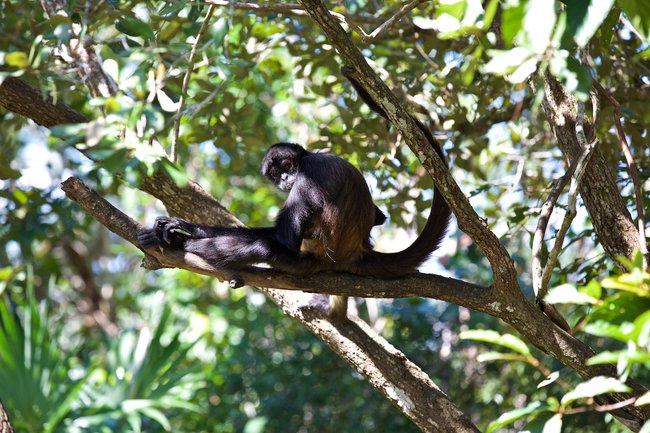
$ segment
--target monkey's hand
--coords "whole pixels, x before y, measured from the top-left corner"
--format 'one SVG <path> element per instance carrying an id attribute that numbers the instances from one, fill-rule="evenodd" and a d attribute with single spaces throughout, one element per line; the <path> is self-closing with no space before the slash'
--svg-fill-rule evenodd
<path id="1" fill-rule="evenodd" d="M 152 229 L 143 229 L 138 232 L 138 243 L 144 249 L 160 247 L 166 247 L 174 249 L 183 249 L 185 241 L 193 237 L 194 225 L 179 218 L 162 216 L 156 219 Z"/>

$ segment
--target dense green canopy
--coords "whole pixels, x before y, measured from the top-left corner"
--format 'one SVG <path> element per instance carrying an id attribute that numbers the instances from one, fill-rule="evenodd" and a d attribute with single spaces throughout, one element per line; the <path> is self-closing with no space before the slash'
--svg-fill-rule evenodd
<path id="1" fill-rule="evenodd" d="M 0 398 L 16 431 L 206 432 L 485 431 L 639 431 L 650 415 L 646 391 L 650 353 L 650 280 L 647 243 L 650 181 L 650 8 L 644 1 L 444 0 L 259 3 L 230 2 L 3 0 L 0 13 Z M 388 282 L 341 274 L 317 274 L 304 279 L 262 268 L 238 275 L 248 286 L 231 290 L 228 273 L 181 257 L 147 250 L 146 268 L 182 267 L 155 271 L 141 268 L 143 252 L 134 246 L 136 230 L 166 212 L 209 225 L 271 225 L 285 198 L 258 173 L 265 148 L 282 140 L 343 156 L 362 171 L 389 222 L 373 230 L 377 250 L 396 251 L 409 245 L 427 218 L 435 183 L 456 214 L 447 241 L 418 275 Z M 341 323 L 297 307 L 306 301 L 295 290 L 358 296 L 350 315 L 361 320 Z M 361 83 L 390 115 L 389 123 L 370 112 L 339 72 L 342 65 L 354 65 Z M 451 168 L 445 171 L 407 114 L 427 123 L 445 150 Z"/>

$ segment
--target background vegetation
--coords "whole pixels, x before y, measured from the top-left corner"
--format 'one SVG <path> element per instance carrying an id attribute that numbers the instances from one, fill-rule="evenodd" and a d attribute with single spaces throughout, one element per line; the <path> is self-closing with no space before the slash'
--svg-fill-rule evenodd
<path id="1" fill-rule="evenodd" d="M 374 232 L 378 249 L 396 250 L 408 243 L 426 220 L 433 182 L 397 132 L 368 112 L 338 71 L 342 63 L 318 26 L 298 7 L 252 9 L 242 2 L 70 1 L 54 12 L 52 4 L 6 0 L 0 4 L 0 79 L 17 76 L 91 119 L 89 123 L 43 128 L 0 103 L 0 282 L 0 396 L 17 431 L 335 432 L 339 431 L 419 431 L 340 358 L 253 288 L 232 289 L 215 279 L 176 269 L 148 272 L 140 267 L 142 253 L 102 227 L 63 195 L 58 184 L 74 173 L 136 220 L 149 224 L 166 210 L 139 188 L 143 177 L 161 169 L 181 185 L 194 179 L 246 225 L 269 225 L 284 199 L 258 173 L 263 150 L 276 141 L 291 141 L 343 155 L 366 175 L 377 204 L 389 214 L 389 223 Z M 577 100 L 585 102 L 597 144 L 632 215 L 650 208 L 647 192 L 639 208 L 613 119 L 621 116 L 642 189 L 649 190 L 650 152 L 647 141 L 650 118 L 650 7 L 635 1 L 458 1 L 415 2 L 404 18 L 372 40 L 356 31 L 351 36 L 380 76 L 431 125 L 449 157 L 452 176 L 513 257 L 523 292 L 532 300 L 531 245 L 540 211 L 554 181 L 569 168 L 542 108 L 545 73 L 553 75 Z M 622 384 L 631 374 L 643 384 L 650 356 L 649 275 L 641 254 L 616 261 L 606 253 L 581 200 L 550 283 L 552 298 L 579 338 L 598 350 L 601 362 L 615 364 L 621 382 L 587 384 L 571 370 L 515 336 L 513 328 L 492 316 L 432 299 L 358 300 L 359 315 L 428 374 L 479 429 L 496 428 L 537 431 L 625 431 L 590 398 L 602 392 L 626 390 Z M 489 264 L 472 239 L 457 229 L 425 270 L 488 286 L 493 280 Z M 350 25 L 374 30 L 404 4 L 362 1 L 327 2 L 330 9 L 346 16 Z M 78 69 L 79 39 L 99 58 L 112 89 L 93 86 L 91 72 Z M 590 100 L 594 81 L 613 95 L 623 112 L 600 94 L 598 105 Z M 553 215 L 547 237 L 551 245 L 563 219 Z M 177 165 L 162 158 L 174 144 Z M 557 207 L 568 207 L 566 193 Z"/>

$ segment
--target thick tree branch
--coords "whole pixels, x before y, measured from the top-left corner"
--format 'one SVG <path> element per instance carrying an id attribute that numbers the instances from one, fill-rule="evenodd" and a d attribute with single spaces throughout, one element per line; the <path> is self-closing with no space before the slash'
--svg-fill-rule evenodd
<path id="1" fill-rule="evenodd" d="M 261 289 L 289 315 L 299 320 L 348 362 L 355 367 L 381 392 L 425 432 L 453 431 L 462 432 L 478 432 L 476 428 L 453 404 L 417 366 L 360 320 L 334 321 L 319 308 L 308 308 L 308 304 L 282 290 L 270 289 Z M 384 281 L 371 278 L 340 274 L 318 274 L 306 277 L 297 277 L 262 268 L 232 272 L 213 268 L 198 256 L 175 251 L 146 251 L 155 260 L 154 266 L 172 266 L 223 279 L 235 279 L 239 282 L 261 287 L 276 286 L 292 290 L 304 290 L 323 293 L 371 297 L 395 297 L 428 296 L 455 302 L 469 301 L 472 308 L 496 314 L 497 310 L 489 289 L 460 281 L 433 275 L 418 274 L 398 281 Z M 76 178 L 70 178 L 62 184 L 62 188 L 68 197 L 76 202 L 87 212 L 112 231 L 137 246 L 137 233 L 140 225 L 106 201 Z"/>
<path id="2" fill-rule="evenodd" d="M 11 424 L 9 417 L 3 404 L 0 401 L 0 433 L 14 433 L 14 430 Z"/>
<path id="3" fill-rule="evenodd" d="M 321 28 L 345 63 L 353 67 L 357 73 L 355 77 L 386 112 L 390 120 L 405 139 L 408 145 L 418 157 L 433 179 L 435 184 L 444 197 L 456 216 L 459 228 L 471 237 L 486 255 L 492 267 L 494 278 L 494 289 L 502 294 L 504 301 L 512 297 L 522 297 L 517 282 L 517 274 L 510 256 L 497 237 L 489 229 L 485 221 L 478 216 L 465 195 L 451 176 L 445 164 L 434 151 L 404 106 L 370 67 L 363 56 L 343 29 L 319 0 L 302 0 L 301 3 Z"/>
<path id="4" fill-rule="evenodd" d="M 89 121 L 85 116 L 60 102 L 53 104 L 51 97 L 46 97 L 37 89 L 33 87 L 23 80 L 15 77 L 6 77 L 0 84 L 0 105 L 8 111 L 16 113 L 31 119 L 38 124 L 49 127 L 60 124 L 77 123 L 83 123 Z"/>
<path id="5" fill-rule="evenodd" d="M 637 226 L 639 233 L 639 247 L 643 256 L 644 264 L 646 270 L 650 265 L 650 256 L 646 239 L 644 210 L 643 197 L 643 188 L 639 176 L 636 162 L 632 155 L 621 120 L 622 116 L 621 107 L 617 100 L 605 89 L 602 86 L 598 81 L 594 80 L 594 86 L 600 96 L 605 98 L 610 103 L 614 109 L 614 123 L 616 128 L 618 141 L 627 163 L 635 194 L 635 201 L 637 213 Z"/>
<path id="6" fill-rule="evenodd" d="M 635 249 L 640 249 L 638 231 L 605 161 L 601 153 L 596 149 L 584 174 L 584 180 L 580 185 L 580 194 L 591 217 L 600 241 L 607 254 L 623 268 L 626 268 L 618 260 L 619 256 L 630 257 Z M 544 78 L 545 91 L 542 105 L 560 148 L 568 161 L 575 161 L 582 151 L 575 134 L 576 116 L 576 100 L 550 75 L 546 74 Z"/>
<path id="7" fill-rule="evenodd" d="M 151 267 L 177 267 L 228 281 L 236 277 L 238 286 L 242 284 L 265 287 L 281 287 L 285 289 L 330 294 L 379 298 L 424 297 L 443 300 L 495 315 L 501 314 L 494 307 L 494 299 L 489 288 L 446 277 L 418 273 L 398 280 L 380 280 L 375 278 L 336 273 L 321 273 L 309 276 L 296 276 L 279 272 L 270 268 L 251 267 L 245 270 L 230 271 L 213 267 L 196 255 L 168 250 L 146 250 L 147 254 L 153 257 L 158 261 L 147 265 Z M 76 178 L 72 177 L 62 183 L 63 192 L 83 209 L 111 231 L 138 247 L 137 238 L 137 231 L 142 228 L 138 223 L 120 211 Z"/>

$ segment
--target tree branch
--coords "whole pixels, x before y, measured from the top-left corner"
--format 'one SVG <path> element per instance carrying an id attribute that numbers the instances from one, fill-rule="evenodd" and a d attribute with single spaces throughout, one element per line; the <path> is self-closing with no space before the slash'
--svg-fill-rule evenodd
<path id="1" fill-rule="evenodd" d="M 113 95 L 117 90 L 117 86 L 111 77 L 103 71 L 101 58 L 94 47 L 91 40 L 84 35 L 85 31 L 80 24 L 74 23 L 71 26 L 73 38 L 66 44 L 59 42 L 56 51 L 64 60 L 74 65 L 81 79 L 88 88 L 93 97 L 101 96 L 106 97 Z M 69 16 L 67 0 L 39 0 L 48 18 L 56 16 Z"/>
<path id="2" fill-rule="evenodd" d="M 0 105 L 8 111 L 16 113 L 31 119 L 38 124 L 47 127 L 49 127 L 60 124 L 77 123 L 84 123 L 88 121 L 88 118 L 64 104 L 60 102 L 52 104 L 52 98 L 44 96 L 39 90 L 33 87 L 23 80 L 15 77 L 6 77 L 0 84 Z"/>
<path id="3" fill-rule="evenodd" d="M 276 289 L 260 289 L 283 309 L 286 313 L 300 321 L 361 373 L 387 398 L 425 432 L 438 432 L 441 425 L 450 431 L 465 432 L 479 432 L 476 428 L 433 382 L 412 362 L 359 319 L 339 321 L 333 321 L 323 310 L 309 307 L 305 300 Z M 240 283 L 255 285 L 259 287 L 278 286 L 291 290 L 304 290 L 313 292 L 366 297 L 393 297 L 430 296 L 455 302 L 468 301 L 472 308 L 496 314 L 495 306 L 489 289 L 460 281 L 433 275 L 417 274 L 397 281 L 384 281 L 366 277 L 331 273 L 300 277 L 280 273 L 271 269 L 253 268 L 243 271 L 232 271 L 215 269 L 195 255 L 183 252 L 150 250 L 147 265 L 155 267 L 172 266 L 223 279 L 235 279 Z M 62 183 L 62 188 L 68 197 L 110 230 L 137 246 L 137 235 L 140 225 L 117 209 L 73 176 Z"/>
<path id="4" fill-rule="evenodd" d="M 197 50 L 197 48 L 207 29 L 211 18 L 215 9 L 215 5 L 210 5 L 203 22 L 192 46 L 188 61 L 188 67 L 183 79 L 182 86 L 172 132 L 170 156 L 171 161 L 175 163 L 177 162 L 177 145 L 183 108 L 186 94 L 190 78 L 194 65 L 194 60 Z"/>
<path id="5" fill-rule="evenodd" d="M 346 25 L 360 36 L 364 43 L 368 44 L 373 43 L 380 39 L 391 29 L 395 27 L 400 20 L 416 7 L 429 0 L 413 0 L 409 3 L 404 5 L 390 17 L 386 19 L 371 17 L 350 17 L 349 15 L 333 11 L 328 11 L 329 14 Z M 233 2 L 225 0 L 204 0 L 207 4 L 232 8 L 242 10 L 247 10 L 259 12 L 290 13 L 290 14 L 302 16 L 307 14 L 303 5 L 294 3 L 278 4 L 259 4 L 247 2 Z M 369 34 L 354 21 L 363 21 L 369 23 L 378 24 L 377 28 Z"/>
<path id="6" fill-rule="evenodd" d="M 639 247 L 643 256 L 644 268 L 649 270 L 650 264 L 650 256 L 646 239 L 642 185 L 638 173 L 637 165 L 632 155 L 621 121 L 622 116 L 621 107 L 617 100 L 596 80 L 592 83 L 600 96 L 605 98 L 611 104 L 614 109 L 614 121 L 617 133 L 618 141 L 627 163 L 634 188 L 637 213 L 637 224 L 639 240 Z"/>
<path id="7" fill-rule="evenodd" d="M 580 184 L 580 194 L 591 217 L 600 241 L 607 254 L 623 268 L 623 264 L 618 261 L 618 256 L 631 257 L 634 250 L 639 248 L 639 232 L 634 223 L 607 165 L 600 152 L 596 149 L 585 172 L 585 181 Z M 576 100 L 551 75 L 545 74 L 544 79 L 545 92 L 542 106 L 553 131 L 559 146 L 568 161 L 574 161 L 582 151 L 577 140 L 575 132 L 576 118 Z"/>
<path id="8" fill-rule="evenodd" d="M 251 267 L 244 270 L 226 270 L 213 267 L 194 254 L 168 250 L 153 250 L 144 251 L 157 260 L 146 264 L 149 268 L 172 267 L 179 268 L 229 281 L 236 277 L 238 285 L 246 285 L 266 287 L 282 287 L 288 290 L 296 290 L 319 293 L 377 298 L 425 297 L 442 300 L 494 315 L 498 315 L 499 311 L 493 307 L 494 299 L 489 288 L 442 276 L 417 273 L 398 280 L 382 280 L 369 277 L 338 273 L 320 273 L 309 276 L 297 276 L 280 272 L 269 268 Z M 142 227 L 135 221 L 120 211 L 74 176 L 62 182 L 62 188 L 66 195 L 83 209 L 111 231 L 139 248 L 137 241 L 137 233 Z"/>
<path id="9" fill-rule="evenodd" d="M 491 264 L 494 276 L 494 289 L 507 295 L 504 299 L 513 296 L 521 296 L 517 281 L 517 274 L 510 256 L 497 237 L 488 228 L 486 222 L 478 216 L 465 195 L 451 176 L 445 164 L 435 152 L 404 106 L 370 67 L 362 55 L 345 32 L 331 15 L 320 0 L 302 0 L 301 2 L 312 17 L 318 24 L 345 63 L 353 67 L 357 73 L 355 77 L 369 94 L 376 100 L 432 177 L 436 186 L 444 197 L 456 216 L 459 228 L 473 239 L 485 254 Z"/>

